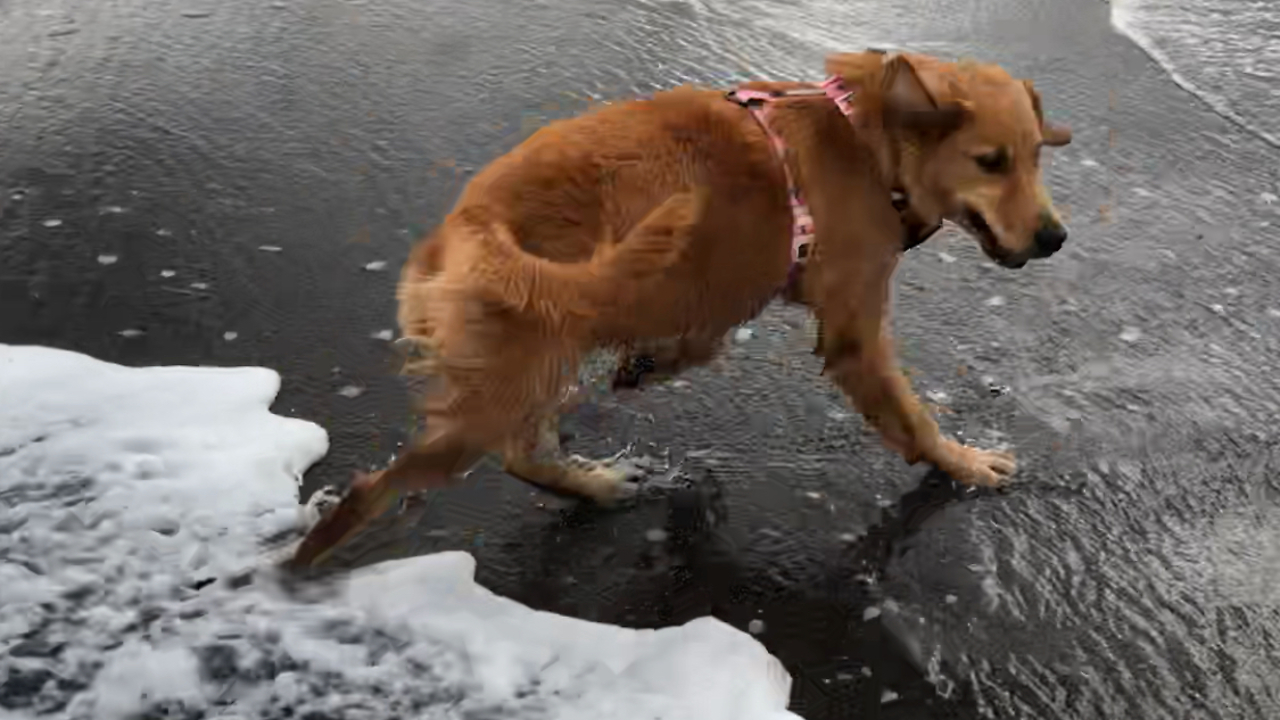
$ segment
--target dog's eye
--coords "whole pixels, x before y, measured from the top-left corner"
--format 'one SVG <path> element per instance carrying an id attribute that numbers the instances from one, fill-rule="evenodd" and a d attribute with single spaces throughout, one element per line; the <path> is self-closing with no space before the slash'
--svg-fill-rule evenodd
<path id="1" fill-rule="evenodd" d="M 993 174 L 999 174 L 1007 172 L 1010 166 L 1010 158 L 1006 148 L 1000 148 L 991 152 L 973 158 L 982 171 Z"/>

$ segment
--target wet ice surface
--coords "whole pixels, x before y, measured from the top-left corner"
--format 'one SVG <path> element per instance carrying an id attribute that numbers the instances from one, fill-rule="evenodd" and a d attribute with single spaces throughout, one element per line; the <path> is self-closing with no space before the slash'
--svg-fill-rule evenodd
<path id="1" fill-rule="evenodd" d="M 1270 2 L 1251 0 L 1114 0 L 1111 20 L 1116 28 L 1130 37 L 1167 70 L 1180 85 L 1200 97 L 1218 112 L 1256 133 L 1274 146 L 1280 147 L 1280 125 L 1276 124 L 1277 96 L 1275 88 L 1280 76 L 1280 53 L 1274 40 L 1280 31 L 1280 11 Z"/>
<path id="2" fill-rule="evenodd" d="M 821 376 L 797 317 L 770 309 L 732 353 L 725 373 L 700 372 L 569 418 L 570 451 L 606 457 L 628 444 L 686 465 L 690 488 L 642 493 L 638 506 L 609 514 L 529 488 L 491 467 L 428 499 L 422 519 L 362 538 L 363 560 L 454 548 L 474 553 L 481 583 L 531 606 L 627 625 L 666 626 L 711 613 L 747 632 L 760 619 L 760 641 L 789 664 L 798 714 L 817 720 L 885 706 L 904 717 L 1207 718 L 1280 718 L 1272 677 L 1280 676 L 1275 453 L 1280 402 L 1276 152 L 1213 114 L 1109 26 L 1111 4 L 1044 0 L 512 2 L 344 4 L 340 11 L 225 0 L 211 17 L 192 21 L 165 3 L 10 0 L 0 31 L 0 104 L 18 109 L 5 119 L 0 229 L 0 338 L 78 348 L 120 363 L 266 364 L 286 377 L 277 410 L 325 424 L 333 447 L 308 478 L 308 489 L 349 480 L 352 469 L 383 466 L 405 434 L 407 400 L 379 332 L 395 322 L 395 273 L 412 240 L 441 218 L 468 175 L 549 118 L 579 110 L 564 94 L 611 98 L 693 79 L 721 86 L 740 76 L 819 77 L 822 51 L 884 44 L 999 61 L 1040 88 L 1049 114 L 1074 126 L 1074 144 L 1044 154 L 1046 180 L 1073 233 L 1062 253 L 1015 274 L 992 267 L 968 241 L 946 232 L 908 256 L 896 277 L 895 331 L 918 391 L 946 393 L 943 427 L 977 443 L 1010 443 L 1021 461 L 1016 486 L 1002 494 L 959 492 L 890 455 Z M 1220 44 L 1213 29 L 1274 13 L 1274 4 L 1161 0 L 1140 4 L 1218 14 L 1171 46 L 1170 57 L 1255 120 L 1274 121 L 1266 80 L 1238 73 L 1240 59 L 1262 72 L 1271 48 Z M 121 258 L 108 268 L 94 262 L 104 251 Z"/>
<path id="3" fill-rule="evenodd" d="M 125 368 L 64 351 L 0 345 L 0 586 L 5 594 L 0 613 L 0 717 L 117 720 L 168 717 L 305 718 L 476 717 L 785 720 L 791 678 L 751 637 L 710 618 L 659 631 L 636 631 L 536 612 L 475 585 L 473 558 L 456 552 L 386 563 L 288 593 L 264 555 L 263 542 L 287 536 L 299 523 L 298 476 L 327 450 L 327 436 L 318 426 L 267 412 L 279 388 L 279 376 L 265 369 Z"/>

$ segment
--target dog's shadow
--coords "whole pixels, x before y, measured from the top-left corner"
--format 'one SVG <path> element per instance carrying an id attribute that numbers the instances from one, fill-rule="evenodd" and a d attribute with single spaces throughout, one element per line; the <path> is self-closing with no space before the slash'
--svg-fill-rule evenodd
<path id="1" fill-rule="evenodd" d="M 954 504 L 986 494 L 963 487 L 936 469 L 925 474 L 917 485 L 881 511 L 879 519 L 855 539 L 817 550 L 797 536 L 747 527 L 732 517 L 732 506 L 715 469 L 688 461 L 658 487 L 644 487 L 632 504 L 622 508 L 605 508 L 577 501 L 555 512 L 555 518 L 522 541 L 519 564 L 503 557 L 502 566 L 483 573 L 502 591 L 534 607 L 646 626 L 659 626 L 688 620 L 700 614 L 718 614 L 747 603 L 750 596 L 781 597 L 797 593 L 796 585 L 828 593 L 831 604 L 858 608 L 871 601 L 863 590 L 883 576 L 893 559 L 929 519 Z"/>
<path id="2" fill-rule="evenodd" d="M 957 483 L 943 472 L 935 468 L 927 472 L 915 487 L 900 497 L 896 503 L 882 510 L 879 522 L 869 527 L 862 537 L 850 545 L 847 555 L 853 564 L 875 574 L 876 579 L 882 577 L 893 558 L 902 551 L 908 540 L 918 533 L 928 520 L 952 505 L 1003 490 L 976 490 Z"/>
<path id="3" fill-rule="evenodd" d="M 794 679 L 793 704 L 818 703 L 805 709 L 805 717 L 848 717 L 850 707 L 874 717 L 885 691 L 890 690 L 901 699 L 893 706 L 907 716 L 939 701 L 907 639 L 867 611 L 882 604 L 879 588 L 895 559 L 915 545 L 910 540 L 950 507 L 991 494 L 963 487 L 938 470 L 929 471 L 893 504 L 881 509 L 877 520 L 854 539 L 814 542 L 813 533 L 790 533 L 752 527 L 732 515 L 736 508 L 715 469 L 687 462 L 668 484 L 642 492 L 632 508 L 607 509 L 576 502 L 559 510 L 520 548 L 521 567 L 508 573 L 481 562 L 481 583 L 531 606 L 581 618 L 633 627 L 665 628 L 709 615 L 757 636 L 788 668 Z"/>

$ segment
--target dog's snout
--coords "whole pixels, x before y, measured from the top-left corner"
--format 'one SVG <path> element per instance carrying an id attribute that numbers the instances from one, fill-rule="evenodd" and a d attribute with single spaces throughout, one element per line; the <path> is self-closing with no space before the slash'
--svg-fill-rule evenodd
<path id="1" fill-rule="evenodd" d="M 1053 217 L 1043 217 L 1041 223 L 1034 236 L 1034 241 L 1037 255 L 1042 258 L 1050 256 L 1059 251 L 1066 242 L 1068 235 L 1067 229 Z"/>

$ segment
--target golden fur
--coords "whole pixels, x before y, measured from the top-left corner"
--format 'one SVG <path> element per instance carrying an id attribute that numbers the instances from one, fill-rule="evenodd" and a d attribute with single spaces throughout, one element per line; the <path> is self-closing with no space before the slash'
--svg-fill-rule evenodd
<path id="1" fill-rule="evenodd" d="M 388 470 L 358 479 L 342 505 L 303 542 L 296 559 L 313 562 L 383 508 L 397 492 L 441 485 L 488 451 L 502 454 L 507 471 L 536 483 L 608 502 L 626 488 L 622 472 L 604 463 L 565 460 L 559 452 L 555 419 L 578 385 L 583 356 L 599 348 L 667 356 L 675 368 L 710 361 L 726 331 L 758 314 L 785 282 L 789 268 L 792 219 L 783 169 L 756 119 L 718 92 L 680 88 L 640 101 L 611 105 L 549 125 L 475 176 L 442 224 L 413 250 L 401 273 L 399 320 L 403 334 L 416 348 L 408 370 L 429 378 L 422 400 L 426 431 Z M 799 295 L 819 319 L 825 371 L 907 462 L 930 461 L 962 483 L 992 485 L 1014 470 L 1012 456 L 961 445 L 943 436 L 899 370 L 889 332 L 889 288 L 906 229 L 951 219 L 967 227 L 993 259 L 1012 268 L 1056 251 L 1066 236 L 1039 178 L 1039 147 L 1069 143 L 1070 131 L 1045 124 L 1035 89 L 995 66 L 870 52 L 831 56 L 826 67 L 857 91 L 853 123 L 823 98 L 796 98 L 774 103 L 769 125 L 787 141 L 790 167 L 814 215 L 816 236 Z M 892 189 L 906 190 L 911 209 L 902 217 L 889 202 Z M 752 83 L 761 89 L 790 89 L 799 83 Z"/>

